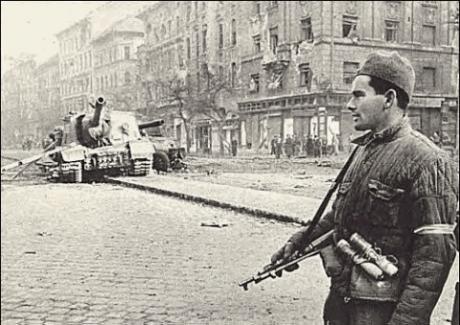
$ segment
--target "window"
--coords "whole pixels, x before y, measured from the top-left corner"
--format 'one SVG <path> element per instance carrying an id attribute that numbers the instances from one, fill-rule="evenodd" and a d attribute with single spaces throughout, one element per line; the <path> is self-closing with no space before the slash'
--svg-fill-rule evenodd
<path id="1" fill-rule="evenodd" d="M 195 19 L 199 18 L 198 17 L 198 1 L 195 1 L 194 3 Z"/>
<path id="2" fill-rule="evenodd" d="M 124 77 L 125 77 L 125 81 L 124 79 L 126 85 L 129 85 L 131 82 L 131 75 L 129 71 L 126 71 Z"/>
<path id="3" fill-rule="evenodd" d="M 254 52 L 256 53 L 260 53 L 261 51 L 261 39 L 260 35 L 255 35 L 257 36 L 253 36 Z"/>
<path id="4" fill-rule="evenodd" d="M 201 78 L 199 70 L 196 74 L 197 84 L 197 91 L 199 92 L 201 89 L 201 80 L 200 80 Z"/>
<path id="5" fill-rule="evenodd" d="M 277 7 L 278 5 L 278 1 L 270 1 L 270 7 Z"/>
<path id="6" fill-rule="evenodd" d="M 223 48 L 224 39 L 223 34 L 223 24 L 219 24 L 219 48 Z"/>
<path id="7" fill-rule="evenodd" d="M 423 31 L 422 35 L 423 39 L 423 43 L 429 45 L 433 45 L 434 47 L 436 38 L 435 36 L 436 32 L 436 27 L 431 25 L 423 25 Z"/>
<path id="8" fill-rule="evenodd" d="M 359 63 L 353 62 L 344 62 L 343 67 L 343 80 L 344 84 L 348 84 L 347 85 L 352 83 L 357 71 L 359 67 Z"/>
<path id="9" fill-rule="evenodd" d="M 231 65 L 231 87 L 234 88 L 236 84 L 236 63 L 233 62 Z"/>
<path id="10" fill-rule="evenodd" d="M 356 17 L 347 16 L 343 16 L 343 31 L 342 36 L 344 37 L 348 37 L 352 31 L 356 30 L 357 26 L 358 18 Z"/>
<path id="11" fill-rule="evenodd" d="M 260 1 L 256 1 L 255 4 L 255 13 L 256 15 L 260 15 L 261 13 L 261 3 Z"/>
<path id="12" fill-rule="evenodd" d="M 187 59 L 190 59 L 191 57 L 191 49 L 190 38 L 188 38 L 186 39 L 187 53 Z"/>
<path id="13" fill-rule="evenodd" d="M 300 74 L 300 86 L 305 87 L 307 87 L 309 91 L 311 86 L 312 73 L 310 67 L 308 63 L 307 63 L 299 66 Z"/>
<path id="14" fill-rule="evenodd" d="M 168 37 L 171 37 L 172 35 L 172 22 L 170 19 L 168 22 Z"/>
<path id="15" fill-rule="evenodd" d="M 424 67 L 423 69 L 423 73 L 422 78 L 423 86 L 424 90 L 434 90 L 436 86 L 436 69 L 431 67 Z"/>
<path id="16" fill-rule="evenodd" d="M 254 74 L 250 76 L 250 78 L 249 91 L 252 93 L 258 93 L 260 89 L 260 78 L 259 74 Z"/>
<path id="17" fill-rule="evenodd" d="M 236 45 L 237 43 L 237 37 L 236 24 L 236 20 L 234 19 L 232 19 L 231 30 L 232 28 L 232 42 L 231 40 L 232 45 Z"/>
<path id="18" fill-rule="evenodd" d="M 180 20 L 179 16 L 176 16 L 176 34 L 180 34 Z"/>
<path id="19" fill-rule="evenodd" d="M 124 49 L 124 58 L 125 60 L 129 60 L 130 58 L 130 48 L 129 46 L 125 46 Z"/>
<path id="20" fill-rule="evenodd" d="M 196 38 L 196 55 L 198 58 L 199 54 L 199 34 L 197 31 L 195 36 Z"/>
<path id="21" fill-rule="evenodd" d="M 278 28 L 276 27 L 270 29 L 270 48 L 273 54 L 275 54 L 277 53 L 278 39 Z"/>
<path id="22" fill-rule="evenodd" d="M 398 28 L 399 24 L 398 22 L 390 21 L 386 21 L 385 24 L 385 40 L 388 42 L 396 42 L 399 40 L 397 39 L 398 33 Z"/>
<path id="23" fill-rule="evenodd" d="M 181 43 L 178 47 L 178 61 L 179 67 L 181 67 L 182 68 L 184 64 L 183 57 L 183 47 Z"/>
<path id="24" fill-rule="evenodd" d="M 302 36 L 301 34 L 302 40 L 310 41 L 313 41 L 313 35 L 312 31 L 311 18 L 308 18 L 301 20 L 301 30 Z"/>
<path id="25" fill-rule="evenodd" d="M 205 23 L 202 27 L 202 42 L 203 52 L 206 52 L 207 48 L 207 26 Z"/>

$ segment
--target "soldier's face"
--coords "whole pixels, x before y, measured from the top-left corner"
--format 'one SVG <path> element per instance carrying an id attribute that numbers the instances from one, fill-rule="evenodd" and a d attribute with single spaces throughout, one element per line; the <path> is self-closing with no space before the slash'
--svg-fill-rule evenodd
<path id="1" fill-rule="evenodd" d="M 370 76 L 360 75 L 353 80 L 351 92 L 352 96 L 346 107 L 352 112 L 352 116 L 355 129 L 361 131 L 367 130 L 380 131 L 381 127 L 384 123 L 385 119 L 384 112 L 384 96 L 376 94 L 374 89 L 369 84 Z"/>

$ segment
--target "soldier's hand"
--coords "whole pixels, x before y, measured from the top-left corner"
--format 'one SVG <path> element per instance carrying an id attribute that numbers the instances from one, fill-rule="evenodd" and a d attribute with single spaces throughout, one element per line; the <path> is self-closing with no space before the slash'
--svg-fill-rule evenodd
<path id="1" fill-rule="evenodd" d="M 278 250 L 271 258 L 271 262 L 273 265 L 288 261 L 296 255 L 298 251 L 297 250 L 296 246 L 292 242 L 288 241 L 285 245 Z M 286 271 L 291 272 L 299 268 L 299 266 L 297 263 L 285 268 Z M 282 276 L 282 271 L 278 271 L 280 272 L 276 272 L 276 275 L 280 277 Z"/>

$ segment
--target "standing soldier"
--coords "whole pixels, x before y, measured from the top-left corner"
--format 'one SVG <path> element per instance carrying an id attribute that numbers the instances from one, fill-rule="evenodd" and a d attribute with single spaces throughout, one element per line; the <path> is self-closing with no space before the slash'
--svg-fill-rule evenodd
<path id="1" fill-rule="evenodd" d="M 331 278 L 330 292 L 325 304 L 324 313 L 325 325 L 427 325 L 444 286 L 456 254 L 455 241 L 452 235 L 458 196 L 458 175 L 456 167 L 447 154 L 427 138 L 411 128 L 407 115 L 407 107 L 414 89 L 415 73 L 409 61 L 395 52 L 389 53 L 372 53 L 362 65 L 352 83 L 351 98 L 347 105 L 352 114 L 355 129 L 359 131 L 371 131 L 354 140 L 358 146 L 340 184 L 332 209 L 311 230 L 304 229 L 294 234 L 282 248 L 272 256 L 272 263 L 284 261 L 307 246 L 312 240 L 334 229 L 334 245 L 341 239 L 348 240 L 356 233 L 380 250 L 383 256 L 393 256 L 398 272 L 382 281 L 375 280 L 362 271 L 362 267 L 338 252 L 336 244 L 328 254 L 322 254 L 327 273 Z"/>

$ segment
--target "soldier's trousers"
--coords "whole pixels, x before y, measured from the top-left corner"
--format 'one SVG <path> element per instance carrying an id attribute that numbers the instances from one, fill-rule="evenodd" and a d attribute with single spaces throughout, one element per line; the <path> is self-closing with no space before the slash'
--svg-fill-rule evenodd
<path id="1" fill-rule="evenodd" d="M 385 302 L 369 301 L 353 299 L 347 302 L 342 297 L 331 291 L 325 303 L 323 317 L 325 325 L 385 325 L 390 320 L 395 308 L 396 304 L 391 302 Z"/>

